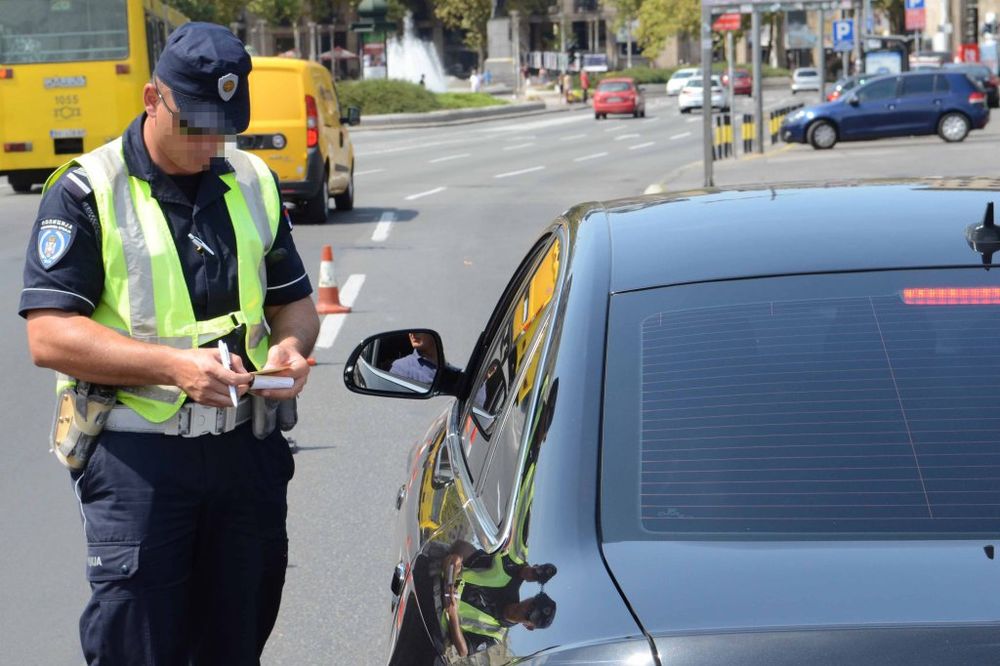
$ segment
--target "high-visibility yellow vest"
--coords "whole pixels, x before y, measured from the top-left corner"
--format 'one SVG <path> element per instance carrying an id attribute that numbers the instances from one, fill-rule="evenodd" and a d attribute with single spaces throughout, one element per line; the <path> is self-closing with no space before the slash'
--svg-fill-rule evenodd
<path id="1" fill-rule="evenodd" d="M 274 241 L 281 215 L 280 199 L 274 179 L 264 162 L 253 154 L 236 150 L 226 156 L 235 171 L 219 177 L 230 187 L 224 198 L 236 237 L 240 310 L 202 321 L 196 319 L 172 233 L 158 202 L 151 195 L 149 183 L 128 173 L 123 153 L 122 138 L 117 139 L 58 168 L 45 183 L 46 190 L 68 169 L 76 164 L 84 168 L 94 193 L 101 226 L 101 247 L 105 277 L 101 298 L 90 318 L 134 339 L 184 349 L 200 347 L 245 325 L 247 355 L 258 369 L 265 365 L 270 341 L 264 317 L 266 274 L 264 259 Z M 151 422 L 164 422 L 176 413 L 187 396 L 176 386 L 121 386 L 117 393 L 118 400 Z M 58 391 L 74 380 L 60 374 Z"/>
<path id="2" fill-rule="evenodd" d="M 499 642 L 503 641 L 508 630 L 499 620 L 473 605 L 461 600 L 461 596 L 464 589 L 465 580 L 459 582 L 456 588 L 456 594 L 459 598 L 458 605 L 458 610 L 460 627 L 463 633 L 470 633 L 488 637 Z M 447 634 L 449 623 L 447 611 L 442 611 L 441 621 L 443 633 Z M 463 569 L 463 576 L 467 573 Z"/>

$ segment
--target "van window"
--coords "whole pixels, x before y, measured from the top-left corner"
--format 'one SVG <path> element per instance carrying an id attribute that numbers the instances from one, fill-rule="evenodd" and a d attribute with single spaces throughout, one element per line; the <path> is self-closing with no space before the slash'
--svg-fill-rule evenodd
<path id="1" fill-rule="evenodd" d="M 325 126 L 332 126 L 335 124 L 336 114 L 336 104 L 330 83 L 326 79 L 321 72 L 314 70 L 312 75 L 317 94 L 317 102 Z"/>

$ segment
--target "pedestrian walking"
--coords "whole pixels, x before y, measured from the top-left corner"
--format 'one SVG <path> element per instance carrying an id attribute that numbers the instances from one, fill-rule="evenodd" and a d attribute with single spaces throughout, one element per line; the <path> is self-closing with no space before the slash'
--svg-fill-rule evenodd
<path id="1" fill-rule="evenodd" d="M 563 95 L 564 93 L 565 102 L 568 104 L 572 102 L 572 78 L 569 72 L 565 72 L 562 77 Z"/>
<path id="2" fill-rule="evenodd" d="M 473 69 L 470 78 L 470 87 L 471 91 L 475 93 L 480 91 L 481 83 L 481 79 L 476 69 Z"/>
<path id="3" fill-rule="evenodd" d="M 586 70 L 581 70 L 580 75 L 580 81 L 582 92 L 582 99 L 585 104 L 588 100 L 588 93 L 590 85 L 589 76 Z"/>
<path id="4" fill-rule="evenodd" d="M 419 85 L 422 87 L 426 87 L 425 80 L 425 75 L 421 73 L 419 81 Z"/>
<path id="5" fill-rule="evenodd" d="M 52 445 L 59 459 L 69 468 L 87 542 L 85 569 L 92 593 L 80 619 L 80 638 L 86 663 L 93 665 L 257 665 L 278 613 L 287 563 L 286 489 L 295 468 L 288 445 L 275 423 L 293 421 L 293 404 L 310 372 L 306 361 L 319 329 L 311 288 L 282 207 L 276 177 L 256 155 L 225 147 L 226 138 L 246 130 L 250 117 L 248 79 L 252 64 L 243 44 L 223 26 L 190 22 L 172 33 L 143 92 L 143 111 L 117 139 L 62 166 L 46 183 L 27 253 L 19 311 L 27 320 L 28 343 L 35 364 L 58 371 L 58 407 Z M 291 386 L 248 395 L 254 370 L 278 367 Z"/>

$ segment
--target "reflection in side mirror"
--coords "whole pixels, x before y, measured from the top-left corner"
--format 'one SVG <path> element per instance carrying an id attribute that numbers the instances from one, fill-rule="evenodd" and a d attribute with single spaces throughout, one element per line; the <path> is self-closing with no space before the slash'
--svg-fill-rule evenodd
<path id="1" fill-rule="evenodd" d="M 447 368 L 439 335 L 434 331 L 426 329 L 415 329 L 407 331 L 396 331 L 372 336 L 360 344 L 351 355 L 345 367 L 344 380 L 348 389 L 363 394 L 420 399 L 439 394 L 438 387 Z"/>

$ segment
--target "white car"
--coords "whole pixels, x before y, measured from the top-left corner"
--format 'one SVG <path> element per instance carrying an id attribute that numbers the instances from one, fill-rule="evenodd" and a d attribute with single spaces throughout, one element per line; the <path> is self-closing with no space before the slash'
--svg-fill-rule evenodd
<path id="1" fill-rule="evenodd" d="M 669 97 L 678 95 L 680 91 L 688 80 L 695 76 L 700 76 L 701 69 L 697 68 L 683 68 L 676 71 L 670 78 L 666 84 L 666 93 Z"/>
<path id="2" fill-rule="evenodd" d="M 681 90 L 678 96 L 678 107 L 681 113 L 686 113 L 695 108 L 701 108 L 703 104 L 703 95 L 702 78 L 699 76 L 690 78 Z M 720 77 L 713 75 L 711 79 L 711 106 L 728 112 L 727 97 L 722 86 Z"/>
<path id="3" fill-rule="evenodd" d="M 819 91 L 821 82 L 819 71 L 814 68 L 796 68 L 792 74 L 791 91 L 793 94 L 804 91 Z"/>

